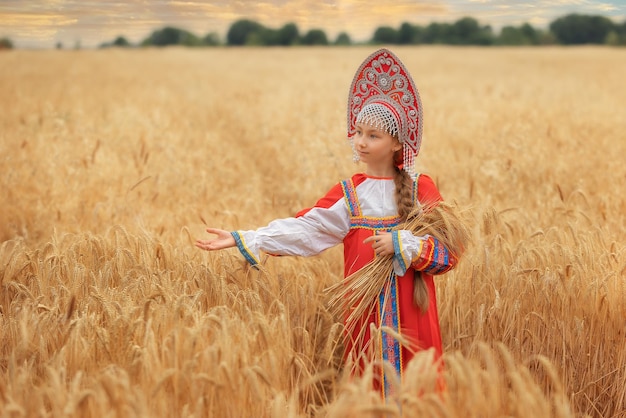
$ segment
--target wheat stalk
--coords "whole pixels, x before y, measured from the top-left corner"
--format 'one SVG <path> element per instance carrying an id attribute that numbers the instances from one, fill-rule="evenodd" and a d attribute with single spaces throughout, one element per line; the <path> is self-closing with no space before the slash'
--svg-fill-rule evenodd
<path id="1" fill-rule="evenodd" d="M 336 315 L 345 318 L 347 335 L 352 335 L 355 328 L 359 323 L 358 318 L 370 317 L 375 307 L 374 302 L 385 289 L 384 303 L 388 303 L 389 289 L 386 284 L 393 273 L 392 256 L 376 257 L 376 258 L 361 269 L 347 277 L 343 280 L 329 287 L 325 291 L 333 294 L 329 301 L 330 310 Z M 469 229 L 461 211 L 454 205 L 445 202 L 441 202 L 435 205 L 417 207 L 409 215 L 406 221 L 397 226 L 394 230 L 407 230 L 418 236 L 430 235 L 441 242 L 455 257 L 460 257 L 469 240 Z M 427 309 L 428 295 L 424 298 L 416 293 L 414 298 L 416 303 L 423 311 Z M 415 275 L 416 286 L 424 286 L 423 281 L 420 275 Z M 358 334 L 357 340 L 362 340 L 364 333 L 364 327 Z"/>

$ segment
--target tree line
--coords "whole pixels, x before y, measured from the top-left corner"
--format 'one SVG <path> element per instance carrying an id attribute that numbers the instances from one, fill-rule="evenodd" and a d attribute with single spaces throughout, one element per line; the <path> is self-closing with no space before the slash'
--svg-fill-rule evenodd
<path id="1" fill-rule="evenodd" d="M 473 17 L 464 17 L 452 23 L 431 23 L 425 26 L 404 22 L 399 27 L 383 26 L 376 28 L 370 40 L 359 44 L 384 44 L 407 45 L 433 44 L 454 45 L 574 45 L 589 44 L 626 45 L 626 22 L 616 23 L 604 16 L 570 14 L 553 20 L 547 29 L 538 29 L 527 23 L 517 26 L 505 26 L 497 33 L 488 25 L 482 25 Z M 311 29 L 302 34 L 295 23 L 288 23 L 277 29 L 267 27 L 255 21 L 247 19 L 240 19 L 231 24 L 224 40 L 215 32 L 210 32 L 204 36 L 199 36 L 186 30 L 169 26 L 155 31 L 138 44 L 132 44 L 123 36 L 118 36 L 115 40 L 101 44 L 100 48 L 113 47 L 145 47 L 154 46 L 161 47 L 175 45 L 194 47 L 199 46 L 284 46 L 307 45 L 351 45 L 356 44 L 347 32 L 341 32 L 331 41 L 323 29 Z M 10 38 L 1 38 L 0 49 L 10 49 L 14 47 Z M 56 48 L 62 48 L 62 43 L 57 43 Z"/>
<path id="2" fill-rule="evenodd" d="M 370 39 L 364 44 L 386 44 L 409 45 L 432 44 L 459 45 L 548 45 L 552 44 L 569 45 L 591 44 L 626 45 L 626 22 L 616 23 L 604 16 L 570 14 L 553 20 L 546 30 L 538 29 L 527 23 L 517 26 L 505 26 L 497 33 L 488 25 L 482 25 L 473 17 L 464 17 L 452 23 L 431 23 L 425 26 L 404 22 L 399 27 L 383 26 L 377 28 Z M 283 46 L 306 45 L 351 45 L 356 44 L 347 32 L 341 32 L 334 39 L 330 39 L 322 29 L 314 29 L 301 33 L 296 24 L 288 23 L 277 29 L 267 27 L 253 20 L 241 19 L 232 23 L 223 41 L 214 31 L 203 37 L 199 37 L 185 30 L 169 27 L 155 31 L 139 45 L 144 46 L 162 46 L 173 45 L 196 46 Z M 113 43 L 102 46 L 131 46 L 123 37 L 118 37 Z"/>

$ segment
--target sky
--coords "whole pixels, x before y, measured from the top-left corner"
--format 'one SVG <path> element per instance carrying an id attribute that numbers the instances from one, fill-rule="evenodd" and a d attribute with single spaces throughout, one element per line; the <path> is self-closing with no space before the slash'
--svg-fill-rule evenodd
<path id="1" fill-rule="evenodd" d="M 497 31 L 503 26 L 529 23 L 538 28 L 545 28 L 556 18 L 572 13 L 606 16 L 618 24 L 626 20 L 626 0 L 368 0 L 268 0 L 256 1 L 234 0 L 190 0 L 0 0 L 0 38 L 8 37 L 17 48 L 54 48 L 58 42 L 67 47 L 95 47 L 123 35 L 131 43 L 138 43 L 155 31 L 169 25 L 187 30 L 201 37 L 215 31 L 224 40 L 231 23 L 243 18 L 251 19 L 276 30 L 286 23 L 294 22 L 302 34 L 311 29 L 323 29 L 332 41 L 339 32 L 346 31 L 354 41 L 364 41 L 370 39 L 376 28 L 382 26 L 399 27 L 402 22 L 424 25 L 434 22 L 453 22 L 462 17 L 469 16 L 476 18 L 481 25 L 489 25 Z"/>

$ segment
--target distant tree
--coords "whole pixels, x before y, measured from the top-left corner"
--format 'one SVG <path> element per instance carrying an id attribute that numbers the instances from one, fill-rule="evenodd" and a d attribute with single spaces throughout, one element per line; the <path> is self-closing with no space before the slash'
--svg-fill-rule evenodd
<path id="1" fill-rule="evenodd" d="M 403 22 L 397 32 L 397 44 L 416 44 L 421 43 L 421 38 L 423 30 L 423 27 L 413 25 L 407 22 Z"/>
<path id="2" fill-rule="evenodd" d="M 477 37 L 473 39 L 473 44 L 486 46 L 487 45 L 493 45 L 495 38 L 493 31 L 490 25 L 482 26 L 481 30 Z"/>
<path id="3" fill-rule="evenodd" d="M 202 45 L 209 46 L 217 46 L 221 44 L 220 38 L 218 34 L 215 32 L 210 32 L 203 37 L 201 41 L 202 41 Z"/>
<path id="4" fill-rule="evenodd" d="M 530 45 L 538 45 L 540 42 L 540 32 L 535 29 L 534 27 L 527 23 L 524 23 L 520 28 L 520 30 L 523 35 Z"/>
<path id="5" fill-rule="evenodd" d="M 275 46 L 282 45 L 280 38 L 279 30 L 268 28 L 263 28 L 258 34 L 258 40 L 255 45 Z"/>
<path id="6" fill-rule="evenodd" d="M 251 46 L 272 46 L 277 44 L 276 30 L 268 29 L 263 27 L 258 31 L 252 32 L 246 37 L 246 41 L 244 45 Z"/>
<path id="7" fill-rule="evenodd" d="M 431 44 L 440 44 L 451 43 L 451 25 L 447 23 L 439 23 L 433 22 L 426 27 L 423 34 L 422 39 L 424 43 Z"/>
<path id="8" fill-rule="evenodd" d="M 277 45 L 288 46 L 297 44 L 299 40 L 299 31 L 297 27 L 294 23 L 288 23 L 279 29 L 276 34 L 276 41 Z"/>
<path id="9" fill-rule="evenodd" d="M 99 48 L 122 47 L 121 48 L 129 47 L 132 46 L 127 40 L 126 38 L 122 36 L 118 36 L 113 42 L 106 42 L 99 45 Z"/>
<path id="10" fill-rule="evenodd" d="M 156 46 L 161 47 L 173 45 L 193 46 L 197 46 L 201 45 L 201 40 L 195 35 L 188 31 L 172 27 L 166 27 L 162 29 L 154 31 L 151 35 L 142 42 L 142 46 Z"/>
<path id="11" fill-rule="evenodd" d="M 537 31 L 538 35 L 538 44 L 541 45 L 554 45 L 558 44 L 558 41 L 554 35 L 550 30 L 539 30 Z"/>
<path id="12" fill-rule="evenodd" d="M 117 47 L 123 47 L 121 48 L 129 47 L 131 46 L 130 42 L 123 36 L 118 36 L 112 43 L 111 45 Z"/>
<path id="13" fill-rule="evenodd" d="M 334 44 L 340 46 L 344 46 L 351 45 L 352 43 L 350 36 L 346 32 L 342 32 L 338 34 Z"/>
<path id="14" fill-rule="evenodd" d="M 525 39 L 524 35 L 520 29 L 516 27 L 510 26 L 506 26 L 501 29 L 500 35 L 496 39 L 496 44 L 501 45 L 525 45 Z"/>
<path id="15" fill-rule="evenodd" d="M 615 29 L 619 35 L 626 35 L 626 20 L 623 20 L 625 21 L 621 24 L 617 24 L 615 25 Z"/>
<path id="16" fill-rule="evenodd" d="M 452 26 L 449 35 L 449 43 L 464 45 L 489 45 L 493 43 L 493 36 L 490 26 L 481 27 L 476 19 L 469 17 L 464 17 L 455 22 Z"/>
<path id="17" fill-rule="evenodd" d="M 5 49 L 12 49 L 14 48 L 14 44 L 13 43 L 9 38 L 5 37 L 1 38 L 0 39 L 0 50 Z"/>
<path id="18" fill-rule="evenodd" d="M 626 20 L 621 24 L 616 24 L 615 29 L 610 32 L 605 40 L 606 44 L 614 46 L 622 46 L 626 45 Z"/>
<path id="19" fill-rule="evenodd" d="M 574 14 L 570 14 L 552 21 L 549 28 L 559 42 L 566 45 L 577 44 L 600 44 L 604 43 L 608 34 L 613 30 L 615 30 L 615 26 L 611 20 L 603 16 L 594 16 Z"/>
<path id="20" fill-rule="evenodd" d="M 613 29 L 609 32 L 605 38 L 605 44 L 613 46 L 622 46 L 626 45 L 626 19 L 623 23 L 619 24 L 614 24 Z"/>
<path id="21" fill-rule="evenodd" d="M 63 43 L 59 41 L 56 44 L 56 49 L 63 49 Z"/>
<path id="22" fill-rule="evenodd" d="M 450 34 L 450 41 L 455 44 L 467 44 L 472 43 L 472 38 L 476 36 L 476 34 L 480 32 L 480 27 L 478 22 L 476 19 L 468 17 L 464 17 L 455 22 L 452 26 Z"/>
<path id="23" fill-rule="evenodd" d="M 616 46 L 620 45 L 620 38 L 618 34 L 615 30 L 612 30 L 612 31 L 608 33 L 605 39 L 605 43 L 608 45 L 612 46 Z"/>
<path id="24" fill-rule="evenodd" d="M 526 23 L 519 27 L 509 26 L 503 27 L 499 35 L 495 39 L 495 43 L 499 45 L 538 45 L 540 42 L 540 32 L 536 31 L 532 26 Z"/>
<path id="25" fill-rule="evenodd" d="M 310 29 L 301 39 L 301 43 L 304 45 L 328 45 L 328 40 L 326 35 L 324 31 L 320 29 Z"/>
<path id="26" fill-rule="evenodd" d="M 234 46 L 242 46 L 250 43 L 249 38 L 251 38 L 253 34 L 260 38 L 260 33 L 264 28 L 262 25 L 254 21 L 246 19 L 236 21 L 232 24 L 227 33 L 227 44 Z"/>
<path id="27" fill-rule="evenodd" d="M 394 28 L 387 26 L 383 26 L 377 28 L 374 33 L 372 39 L 372 43 L 377 44 L 394 44 L 398 43 L 398 32 Z"/>

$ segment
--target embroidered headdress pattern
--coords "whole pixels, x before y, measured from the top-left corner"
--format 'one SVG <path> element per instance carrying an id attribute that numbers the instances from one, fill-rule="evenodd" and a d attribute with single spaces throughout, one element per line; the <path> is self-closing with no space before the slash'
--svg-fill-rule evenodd
<path id="1" fill-rule="evenodd" d="M 386 49 L 380 49 L 368 57 L 361 65 L 355 75 L 350 88 L 347 117 L 348 127 L 348 137 L 354 149 L 353 137 L 356 133 L 356 124 L 361 122 L 381 130 L 391 135 L 396 136 L 403 146 L 403 169 L 413 175 L 414 160 L 418 153 L 421 144 L 422 126 L 422 106 L 417 88 L 405 66 L 392 52 Z"/>

